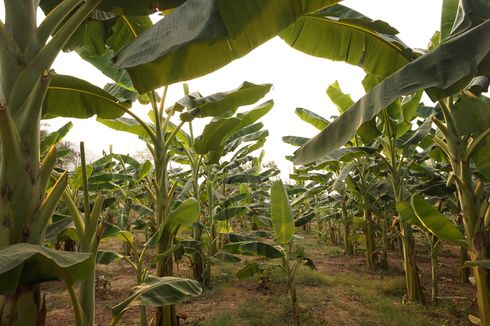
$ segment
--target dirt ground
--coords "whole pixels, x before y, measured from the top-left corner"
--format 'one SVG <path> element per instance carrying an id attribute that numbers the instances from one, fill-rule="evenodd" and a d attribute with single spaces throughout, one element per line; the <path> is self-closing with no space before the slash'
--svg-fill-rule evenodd
<path id="1" fill-rule="evenodd" d="M 321 243 L 314 234 L 303 234 L 304 239 L 298 241 L 304 248 L 307 255 L 316 262 L 317 272 L 302 268 L 296 278 L 302 325 L 472 325 L 467 318 L 468 314 L 477 315 L 474 287 L 470 284 L 462 284 L 459 279 L 459 260 L 457 248 L 446 245 L 440 255 L 440 296 L 444 298 L 436 304 L 419 305 L 405 302 L 402 263 L 397 251 L 390 253 L 388 270 L 372 272 L 366 270 L 362 254 L 352 257 L 343 256 L 341 248 Z M 286 295 L 285 276 L 275 272 L 267 282 L 253 280 L 239 281 L 234 274 L 251 258 L 247 257 L 239 263 L 217 263 L 212 270 L 212 287 L 205 290 L 200 297 L 187 300 L 177 306 L 177 310 L 181 325 L 291 325 L 290 301 Z M 96 295 L 96 325 L 110 325 L 111 308 L 126 298 L 135 283 L 134 274 L 126 261 L 118 261 L 108 265 L 98 265 L 97 270 L 98 281 Z M 73 311 L 69 297 L 62 283 L 51 282 L 42 286 L 47 302 L 47 325 L 74 325 Z M 419 243 L 418 250 L 418 261 L 427 300 L 430 301 L 430 261 L 427 248 Z M 137 308 L 130 308 L 118 325 L 139 325 L 139 313 Z M 193 278 L 188 260 L 178 263 L 176 274 L 183 277 Z M 121 248 L 120 242 L 101 245 L 113 249 Z M 154 314 L 154 310 L 148 308 L 148 319 Z"/>

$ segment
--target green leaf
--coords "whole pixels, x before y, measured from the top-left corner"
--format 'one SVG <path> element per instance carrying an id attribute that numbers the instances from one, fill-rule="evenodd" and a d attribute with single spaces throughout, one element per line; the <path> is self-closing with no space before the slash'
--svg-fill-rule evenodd
<path id="1" fill-rule="evenodd" d="M 295 220 L 294 223 L 295 227 L 300 227 L 306 224 L 312 220 L 315 216 L 315 212 L 311 212 L 311 213 L 305 215 Z"/>
<path id="2" fill-rule="evenodd" d="M 425 228 L 420 221 L 414 211 L 410 202 L 406 201 L 398 201 L 400 202 L 396 202 L 395 206 L 398 213 L 401 218 L 407 223 L 411 225 L 416 225 L 424 230 Z"/>
<path id="3" fill-rule="evenodd" d="M 475 166 L 477 170 L 485 179 L 485 180 L 490 181 L 490 135 L 487 135 L 477 146 L 471 156 L 471 161 L 474 162 Z"/>
<path id="4" fill-rule="evenodd" d="M 134 15 L 148 15 L 156 12 L 157 11 L 162 11 L 174 8 L 179 6 L 187 0 L 113 0 L 105 0 L 98 6 L 96 11 L 101 11 L 110 12 L 108 14 L 115 14 L 119 15 L 123 14 Z M 41 0 L 39 5 L 46 15 L 57 6 L 63 0 Z"/>
<path id="5" fill-rule="evenodd" d="M 478 135 L 482 132 L 490 128 L 490 102 L 484 100 L 480 98 L 463 93 L 453 106 L 451 113 L 456 129 L 460 135 Z"/>
<path id="6" fill-rule="evenodd" d="M 238 128 L 242 128 L 250 125 L 254 123 L 266 114 L 272 109 L 274 105 L 274 101 L 273 100 L 269 100 L 263 103 L 262 103 L 253 109 L 252 110 L 241 113 L 237 113 L 236 117 L 242 120 Z"/>
<path id="7" fill-rule="evenodd" d="M 127 132 L 136 135 L 140 138 L 148 142 L 151 139 L 144 127 L 137 121 L 131 118 L 122 117 L 117 119 L 103 119 L 97 118 L 97 121 L 115 130 Z"/>
<path id="8" fill-rule="evenodd" d="M 300 119 L 308 123 L 316 128 L 320 130 L 322 130 L 328 126 L 330 122 L 326 119 L 313 112 L 303 108 L 296 108 L 295 113 Z"/>
<path id="9" fill-rule="evenodd" d="M 134 306 L 144 306 L 157 307 L 175 304 L 184 299 L 190 297 L 194 297 L 198 296 L 202 293 L 202 289 L 197 281 L 181 278 L 166 276 L 168 277 L 163 277 L 147 276 L 143 283 L 133 288 L 130 296 L 125 300 L 112 308 L 112 314 L 113 324 L 122 317 L 123 314 L 130 308 Z"/>
<path id="10" fill-rule="evenodd" d="M 241 260 L 240 258 L 234 255 L 224 252 L 223 253 L 222 251 L 215 254 L 214 257 L 215 258 L 221 261 L 226 262 L 230 262 L 234 263 L 242 261 Z"/>
<path id="11" fill-rule="evenodd" d="M 266 227 L 268 228 L 273 226 L 270 218 L 264 216 L 252 215 L 252 221 L 259 226 Z"/>
<path id="12" fill-rule="evenodd" d="M 350 107 L 354 104 L 354 102 L 349 94 L 345 94 L 340 88 L 338 81 L 335 81 L 335 82 L 328 86 L 327 90 L 326 92 L 331 101 L 337 106 L 339 113 L 344 113 Z"/>
<path id="13" fill-rule="evenodd" d="M 239 107 L 252 104 L 256 102 L 267 94 L 270 90 L 272 86 L 271 84 L 264 84 L 258 85 L 245 81 L 236 89 L 226 92 L 217 93 L 209 96 L 196 98 L 192 96 L 188 95 L 178 101 L 179 104 L 190 109 L 195 109 L 191 114 L 198 117 L 223 117 L 233 115 Z"/>
<path id="14" fill-rule="evenodd" d="M 238 175 L 233 175 L 224 179 L 224 183 L 228 184 L 247 183 L 261 183 L 267 180 L 268 179 L 260 176 L 247 174 L 236 174 Z"/>
<path id="15" fill-rule="evenodd" d="M 226 244 L 223 248 L 228 252 L 234 254 L 252 255 L 261 256 L 267 258 L 280 258 L 284 256 L 283 252 L 271 245 L 263 242 L 257 241 L 245 241 L 243 242 L 237 242 Z"/>
<path id="16" fill-rule="evenodd" d="M 73 127 L 73 123 L 71 121 L 65 124 L 56 131 L 50 133 L 43 138 L 41 140 L 41 156 L 44 156 L 51 147 L 56 144 L 60 142 L 72 128 Z"/>
<path id="17" fill-rule="evenodd" d="M 342 146 L 354 136 L 357 130 L 363 123 L 372 119 L 384 108 L 401 96 L 412 93 L 418 90 L 433 87 L 449 88 L 464 78 L 471 77 L 478 73 L 479 66 L 486 58 L 490 49 L 490 40 L 487 36 L 490 32 L 490 20 L 450 40 L 435 49 L 428 52 L 405 66 L 381 82 L 324 130 L 295 152 L 294 164 L 305 164 L 313 162 Z"/>
<path id="18" fill-rule="evenodd" d="M 415 57 L 410 48 L 395 36 L 399 32 L 384 22 L 378 20 L 374 21 L 367 17 L 347 7 L 340 5 L 335 5 L 314 13 L 305 15 L 280 35 L 290 46 L 307 54 L 332 60 L 343 61 L 363 68 L 366 72 L 386 77 L 406 64 Z M 321 42 L 317 40 L 329 40 Z"/>
<path id="19" fill-rule="evenodd" d="M 411 201 L 411 205 L 416 215 L 425 228 L 438 237 L 451 243 L 461 246 L 466 247 L 468 246 L 468 242 L 464 236 L 456 226 L 445 216 L 434 207 L 423 199 L 421 196 L 413 195 Z"/>
<path id="20" fill-rule="evenodd" d="M 283 142 L 289 144 L 293 146 L 301 146 L 307 142 L 310 138 L 295 136 L 283 136 L 282 139 Z"/>
<path id="21" fill-rule="evenodd" d="M 244 135 L 230 142 L 225 146 L 224 151 L 226 153 L 232 152 L 238 148 L 238 146 L 248 142 L 257 141 L 265 141 L 265 140 L 269 135 L 269 131 L 267 130 L 259 130 L 259 131 L 252 133 Z"/>
<path id="22" fill-rule="evenodd" d="M 222 119 L 215 121 L 213 121 L 206 125 L 203 132 L 201 136 L 197 137 L 195 143 L 196 152 L 199 154 L 206 154 L 212 151 L 219 149 L 221 144 L 223 144 L 227 136 L 233 133 L 238 126 L 242 120 L 235 118 L 229 118 L 227 119 Z"/>
<path id="23" fill-rule="evenodd" d="M 442 7 L 441 17 L 440 34 L 440 40 L 441 42 L 445 40 L 449 37 L 455 20 L 458 7 L 459 0 L 443 0 Z"/>
<path id="24" fill-rule="evenodd" d="M 239 193 L 239 194 L 232 196 L 227 199 L 223 202 L 223 207 L 228 207 L 233 204 L 244 200 L 249 198 L 249 194 L 247 193 Z"/>
<path id="25" fill-rule="evenodd" d="M 199 215 L 200 211 L 199 204 L 197 200 L 193 198 L 190 198 L 183 201 L 175 210 L 171 211 L 164 223 L 164 225 L 170 228 L 170 234 L 177 228 L 185 228 L 191 226 L 195 222 Z"/>
<path id="26" fill-rule="evenodd" d="M 247 207 L 243 206 L 240 206 L 236 207 L 228 207 L 221 210 L 215 215 L 213 217 L 214 220 L 219 221 L 226 221 L 231 219 L 232 218 L 245 215 L 249 210 Z"/>
<path id="27" fill-rule="evenodd" d="M 47 119 L 56 117 L 87 118 L 96 115 L 101 118 L 108 119 L 116 118 L 122 116 L 125 112 L 124 110 L 130 107 L 127 103 L 121 103 L 114 97 L 100 88 L 80 79 L 69 76 L 53 74 L 51 80 L 43 105 L 43 119 Z"/>
<path id="28" fill-rule="evenodd" d="M 277 180 L 272 184 L 271 193 L 271 217 L 276 236 L 276 241 L 282 244 L 289 243 L 293 237 L 295 229 L 295 223 L 291 206 L 290 205 L 288 196 L 281 180 Z"/>
<path id="29" fill-rule="evenodd" d="M 211 72 L 245 55 L 255 48 L 273 37 L 293 23 L 301 15 L 319 10 L 336 2 L 335 0 L 264 0 L 260 1 L 250 0 L 188 0 L 129 45 L 120 51 L 115 58 L 118 67 L 127 69 L 131 76 L 135 86 L 141 93 L 180 81 L 189 80 Z"/>
<path id="30" fill-rule="evenodd" d="M 85 279 L 94 268 L 94 262 L 93 255 L 88 253 L 80 253 L 64 252 L 28 243 L 17 243 L 19 244 L 7 245 L 0 249 L 0 295 L 14 295 L 20 286 L 26 285 L 30 285 L 53 280 L 62 280 L 69 286 L 81 280 Z"/>
<path id="31" fill-rule="evenodd" d="M 98 250 L 96 254 L 96 264 L 108 265 L 109 264 L 113 262 L 122 258 L 123 256 L 117 252 L 105 250 Z"/>
<path id="32" fill-rule="evenodd" d="M 260 264 L 256 263 L 257 262 L 253 262 L 248 264 L 237 272 L 236 275 L 239 280 L 251 279 L 252 278 L 257 274 L 261 272 Z"/>
<path id="33" fill-rule="evenodd" d="M 405 148 L 411 145 L 417 145 L 423 139 L 428 135 L 431 130 L 432 123 L 432 119 L 430 117 L 424 121 L 410 138 L 400 144 L 398 140 L 402 139 L 401 138 L 397 140 L 397 144 L 396 145 L 402 148 Z"/>

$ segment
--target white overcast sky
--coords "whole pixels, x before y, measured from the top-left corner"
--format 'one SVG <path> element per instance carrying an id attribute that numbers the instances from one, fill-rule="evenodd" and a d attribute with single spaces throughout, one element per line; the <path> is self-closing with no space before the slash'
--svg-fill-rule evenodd
<path id="1" fill-rule="evenodd" d="M 266 152 L 266 160 L 274 160 L 282 170 L 284 180 L 293 167 L 283 157 L 294 152 L 294 147 L 282 143 L 281 137 L 287 135 L 310 137 L 317 133 L 316 129 L 303 122 L 294 115 L 295 107 L 302 107 L 313 111 L 327 118 L 336 113 L 336 109 L 326 96 L 325 91 L 328 85 L 338 79 L 343 90 L 351 94 L 355 100 L 363 95 L 361 81 L 364 75 L 361 69 L 343 63 L 330 61 L 309 56 L 292 49 L 279 38 L 275 38 L 256 49 L 244 57 L 211 74 L 188 82 L 191 91 L 198 91 L 205 96 L 217 92 L 230 90 L 238 87 L 244 80 L 256 83 L 273 83 L 273 89 L 264 100 L 272 98 L 276 104 L 271 112 L 261 120 L 269 131 L 270 135 L 264 148 Z M 386 21 L 400 32 L 398 36 L 408 45 L 413 48 L 425 48 L 434 32 L 439 29 L 442 0 L 348 0 L 341 3 L 372 18 Z M 71 119 L 75 125 L 66 138 L 76 144 L 81 140 L 85 141 L 87 148 L 98 155 L 112 144 L 114 152 L 124 154 L 131 154 L 146 147 L 136 136 L 112 130 L 99 124 L 92 119 L 85 120 Z M 101 87 L 111 81 L 79 58 L 76 53 L 60 54 L 53 67 L 58 73 L 76 76 Z M 183 96 L 182 84 L 170 85 L 167 107 Z M 54 130 L 67 121 L 66 119 L 46 120 Z M 142 109 L 134 108 L 145 117 L 149 107 Z"/>

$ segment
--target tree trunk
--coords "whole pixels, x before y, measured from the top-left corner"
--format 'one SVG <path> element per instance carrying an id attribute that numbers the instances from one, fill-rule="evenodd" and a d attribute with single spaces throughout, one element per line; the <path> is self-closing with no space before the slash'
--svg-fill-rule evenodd
<path id="1" fill-rule="evenodd" d="M 403 249 L 404 266 L 406 283 L 407 297 L 409 301 L 425 304 L 425 300 L 416 262 L 416 254 L 414 241 L 411 226 L 406 223 L 405 221 L 401 221 L 401 234 Z"/>
<path id="2" fill-rule="evenodd" d="M 345 200 L 341 200 L 342 208 L 342 214 L 344 222 L 344 243 L 345 255 L 348 256 L 353 256 L 354 252 L 353 248 L 352 237 L 351 227 L 353 223 L 347 211 Z"/>
<path id="3" fill-rule="evenodd" d="M 371 212 L 365 208 L 363 211 L 365 223 L 366 223 L 365 230 L 365 235 L 366 257 L 366 265 L 369 270 L 374 270 L 376 266 L 375 267 L 374 258 L 375 250 L 374 227 Z"/>

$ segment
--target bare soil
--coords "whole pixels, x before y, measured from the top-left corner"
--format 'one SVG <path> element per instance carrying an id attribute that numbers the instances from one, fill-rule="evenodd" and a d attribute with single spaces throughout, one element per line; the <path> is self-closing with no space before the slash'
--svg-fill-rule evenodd
<path id="1" fill-rule="evenodd" d="M 440 296 L 446 298 L 435 304 L 419 305 L 405 302 L 404 293 L 404 281 L 401 257 L 395 252 L 390 253 L 388 270 L 371 272 L 366 270 L 363 255 L 347 257 L 342 254 L 341 248 L 320 243 L 314 234 L 304 234 L 304 239 L 298 242 L 305 248 L 306 254 L 316 262 L 317 272 L 301 269 L 296 281 L 303 325 L 470 325 L 468 314 L 477 315 L 474 287 L 470 284 L 462 284 L 459 279 L 459 265 L 458 248 L 446 245 L 439 256 L 440 268 Z M 243 261 L 239 263 L 217 263 L 212 270 L 212 287 L 205 290 L 200 297 L 187 300 L 177 307 L 181 325 L 291 325 L 291 312 L 287 295 L 284 276 L 274 273 L 269 281 L 248 280 L 244 281 L 238 280 L 234 274 L 245 265 Z M 133 271 L 126 261 L 119 261 L 106 266 L 97 265 L 98 281 L 96 295 L 96 325 L 110 325 L 111 307 L 124 300 L 136 283 Z M 74 325 L 73 311 L 69 297 L 62 283 L 52 282 L 43 286 L 47 304 L 47 325 Z M 419 266 L 427 299 L 430 302 L 430 261 L 426 247 L 420 244 L 417 249 Z M 137 308 L 130 308 L 118 325 L 139 325 L 139 312 Z M 176 267 L 176 276 L 192 278 L 189 261 L 185 259 Z M 115 250 L 123 248 L 119 242 L 111 242 L 101 246 Z M 154 309 L 148 309 L 149 320 L 154 313 Z M 247 256 L 244 260 L 254 260 Z"/>

